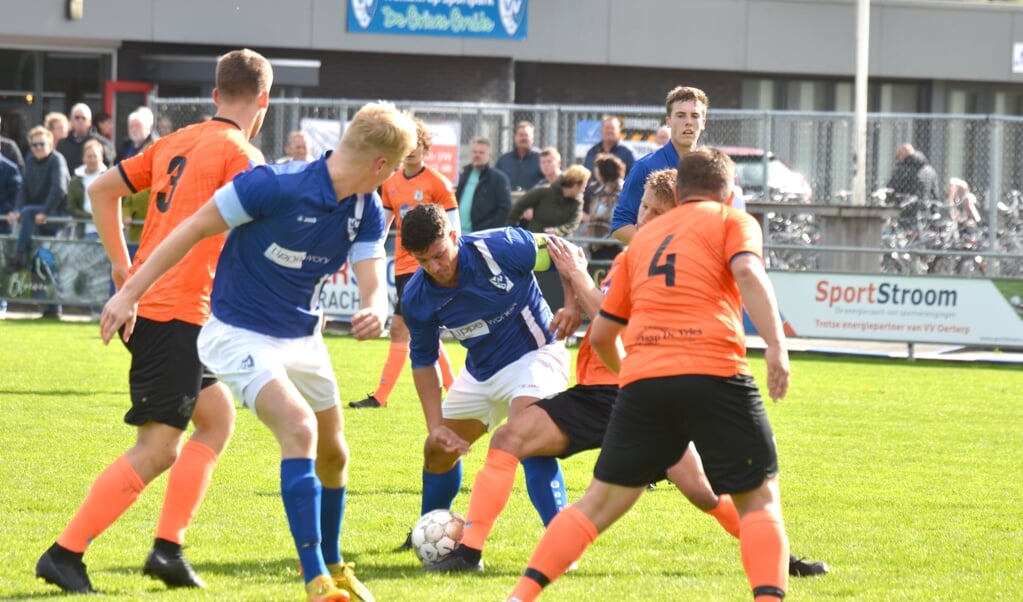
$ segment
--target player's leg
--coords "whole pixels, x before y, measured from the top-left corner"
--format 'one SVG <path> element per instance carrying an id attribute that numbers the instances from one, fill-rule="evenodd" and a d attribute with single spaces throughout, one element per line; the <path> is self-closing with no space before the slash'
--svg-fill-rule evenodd
<path id="1" fill-rule="evenodd" d="M 727 494 L 717 495 L 712 489 L 695 446 L 691 443 L 682 459 L 668 470 L 667 477 L 692 504 L 714 518 L 724 530 L 737 539 L 740 537 L 740 522 L 739 515 L 731 495 Z M 830 570 L 826 562 L 802 559 L 790 553 L 788 571 L 791 576 L 815 576 L 825 574 Z"/>
<path id="2" fill-rule="evenodd" d="M 740 517 L 740 547 L 743 565 L 757 602 L 782 598 L 787 590 L 789 547 L 782 517 L 780 495 L 777 481 L 778 465 L 774 436 L 757 388 L 751 377 L 735 377 L 727 379 L 707 376 L 686 376 L 689 398 L 698 401 L 691 404 L 688 416 L 695 446 L 700 452 L 707 477 L 715 491 L 731 493 Z"/>
<path id="3" fill-rule="evenodd" d="M 534 552 L 524 573 L 509 598 L 524 602 L 536 599 L 545 586 L 562 575 L 584 552 L 597 536 L 631 508 L 650 482 L 680 458 L 688 441 L 688 434 L 676 415 L 677 391 L 665 378 L 631 383 L 621 390 L 611 416 L 591 484 L 582 498 L 557 515 L 548 528 Z"/>
<path id="4" fill-rule="evenodd" d="M 377 408 L 386 407 L 390 396 L 408 360 L 410 352 L 410 333 L 404 321 L 400 301 L 405 286 L 411 278 L 412 274 L 395 275 L 397 298 L 389 330 L 389 342 L 388 353 L 380 377 L 377 389 L 363 400 L 350 402 L 348 407 L 357 408 Z"/>
<path id="5" fill-rule="evenodd" d="M 451 555 L 427 569 L 444 572 L 480 570 L 482 552 L 488 535 L 510 496 L 519 460 L 535 456 L 568 457 L 581 451 L 598 448 L 602 442 L 617 393 L 617 386 L 594 386 L 578 385 L 551 397 L 544 398 L 509 417 L 508 422 L 494 432 L 483 468 L 477 473 L 466 517 L 466 526 L 461 544 Z"/>
<path id="6" fill-rule="evenodd" d="M 424 446 L 423 492 L 420 515 L 438 508 L 449 508 L 461 485 L 462 479 L 462 462 L 457 452 L 449 452 L 434 444 L 432 438 L 428 437 Z M 487 432 L 487 423 L 475 418 L 460 418 L 456 419 L 444 417 L 443 425 L 471 444 Z"/>
<path id="7" fill-rule="evenodd" d="M 170 469 L 165 497 L 156 533 L 153 549 L 148 556 L 144 572 L 161 579 L 170 587 L 205 587 L 204 583 L 184 557 L 182 551 L 186 531 L 203 500 L 210 483 L 218 458 L 227 446 L 234 429 L 235 407 L 228 388 L 207 372 L 191 419 L 196 428 L 182 448 L 178 458 Z"/>
<path id="8" fill-rule="evenodd" d="M 132 354 L 132 363 L 129 375 L 132 405 L 123 420 L 138 428 L 135 444 L 99 474 L 78 510 L 54 544 L 40 559 L 36 569 L 36 576 L 67 591 L 93 591 L 81 558 L 89 544 L 119 518 L 136 500 L 146 485 L 174 463 L 200 387 L 201 367 L 195 353 L 195 338 L 198 327 L 178 322 L 162 323 L 140 318 L 128 346 Z"/>
<path id="9" fill-rule="evenodd" d="M 502 378 L 512 378 L 516 383 L 511 389 L 509 415 L 513 417 L 542 398 L 555 395 L 566 388 L 569 375 L 570 356 L 562 343 L 556 343 L 545 346 L 524 356 L 502 374 Z M 556 458 L 548 456 L 532 456 L 522 461 L 529 497 L 546 527 L 554 517 L 567 503 L 567 495 L 561 468 Z"/>

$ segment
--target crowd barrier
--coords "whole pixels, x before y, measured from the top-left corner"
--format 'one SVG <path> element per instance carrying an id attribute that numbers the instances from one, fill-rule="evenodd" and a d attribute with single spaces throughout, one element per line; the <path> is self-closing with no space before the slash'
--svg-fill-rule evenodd
<path id="1" fill-rule="evenodd" d="M 1023 349 L 1023 278 L 947 277 L 825 271 L 788 271 L 768 269 L 776 291 L 787 335 L 797 337 L 917 343 L 935 343 Z M 15 239 L 10 235 L 0 235 L 0 300 L 43 305 L 58 302 L 68 306 L 96 307 L 103 304 L 111 294 L 110 267 L 102 246 L 97 240 L 68 240 L 56 237 L 36 237 L 24 267 L 11 273 L 6 269 L 14 251 Z M 325 314 L 331 319 L 346 321 L 361 304 L 357 283 L 347 264 L 323 282 L 320 298 Z M 561 284 L 554 272 L 539 275 L 540 284 L 553 308 L 562 306 Z M 387 285 L 392 308 L 395 300 L 393 248 L 393 235 L 388 240 Z M 610 262 L 594 260 L 589 268 L 595 281 L 601 281 Z M 836 248 L 835 252 L 879 253 L 875 248 Z M 608 243 L 606 239 L 571 237 L 574 242 L 583 246 L 596 242 Z M 831 247 L 816 247 L 814 251 L 827 254 Z M 767 251 L 778 251 L 773 244 L 766 244 Z M 753 334 L 752 324 L 747 322 L 747 331 Z"/>

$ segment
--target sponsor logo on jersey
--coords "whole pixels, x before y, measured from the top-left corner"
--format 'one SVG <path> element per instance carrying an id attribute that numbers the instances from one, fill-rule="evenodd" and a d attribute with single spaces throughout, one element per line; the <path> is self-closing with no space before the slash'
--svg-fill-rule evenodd
<path id="1" fill-rule="evenodd" d="M 303 262 L 307 261 L 318 264 L 328 264 L 329 258 L 321 256 L 310 255 L 305 252 L 290 250 L 280 246 L 276 243 L 272 243 L 264 252 L 264 256 L 272 262 L 282 267 L 293 269 L 301 269 Z"/>
<path id="2" fill-rule="evenodd" d="M 461 341 L 487 335 L 490 331 L 488 326 L 485 320 L 478 320 L 465 325 L 457 327 L 452 327 L 448 329 L 452 336 L 457 340 Z"/>
<path id="3" fill-rule="evenodd" d="M 297 219 L 298 222 L 311 224 L 317 222 L 317 218 L 314 216 L 303 216 L 299 215 Z"/>

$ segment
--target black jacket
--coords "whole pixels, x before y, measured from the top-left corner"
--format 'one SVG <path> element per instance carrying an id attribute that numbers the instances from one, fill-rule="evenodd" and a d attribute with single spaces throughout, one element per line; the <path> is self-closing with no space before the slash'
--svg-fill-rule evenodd
<path id="1" fill-rule="evenodd" d="M 496 168 L 487 166 L 481 171 L 472 201 L 470 215 L 472 231 L 476 231 L 504 226 L 512 205 L 510 194 L 509 180 L 505 174 Z M 456 194 L 459 204 L 462 204 L 462 197 L 465 185 L 473 168 L 471 164 L 464 166 L 459 177 Z M 463 224 L 463 232 L 469 232 L 468 228 Z"/>

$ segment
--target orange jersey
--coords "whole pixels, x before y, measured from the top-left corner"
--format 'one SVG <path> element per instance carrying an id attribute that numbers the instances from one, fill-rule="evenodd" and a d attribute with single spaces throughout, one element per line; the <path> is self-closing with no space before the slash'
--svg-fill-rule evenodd
<path id="1" fill-rule="evenodd" d="M 585 385 L 618 385 L 618 376 L 607 367 L 598 356 L 589 342 L 592 325 L 586 329 L 577 354 L 576 373 L 576 384 Z M 615 258 L 600 286 L 605 294 L 613 276 L 621 264 L 622 253 L 618 253 Z"/>
<path id="2" fill-rule="evenodd" d="M 159 139 L 140 154 L 122 161 L 118 166 L 122 176 L 133 191 L 151 189 L 149 204 L 139 245 L 132 268 L 132 273 L 146 261 L 153 251 L 180 223 L 193 214 L 212 197 L 213 193 L 236 175 L 254 165 L 264 163 L 263 154 L 247 140 L 246 135 L 236 123 L 220 118 L 189 126 Z M 210 312 L 210 294 L 217 261 L 227 235 L 222 234 L 201 240 L 180 262 L 165 273 L 139 301 L 138 315 L 156 321 L 178 320 L 198 325 L 205 324 Z"/>
<path id="3" fill-rule="evenodd" d="M 601 308 L 601 315 L 627 324 L 622 337 L 627 352 L 619 374 L 619 385 L 623 386 L 636 380 L 685 374 L 696 374 L 729 377 L 739 374 L 749 375 L 742 318 L 742 299 L 728 262 L 738 254 L 749 252 L 762 257 L 762 232 L 756 220 L 744 212 L 710 201 L 686 202 L 641 228 L 622 255 L 621 265 L 614 276 Z"/>
<path id="4" fill-rule="evenodd" d="M 457 208 L 454 190 L 449 180 L 435 169 L 425 166 L 418 173 L 411 177 L 405 175 L 404 170 L 400 169 L 390 176 L 381 187 L 382 208 L 393 213 L 397 235 L 395 246 L 395 264 L 394 273 L 397 275 L 413 273 L 419 266 L 414 257 L 402 247 L 400 233 L 402 219 L 409 210 L 419 204 L 434 203 L 448 210 Z"/>

